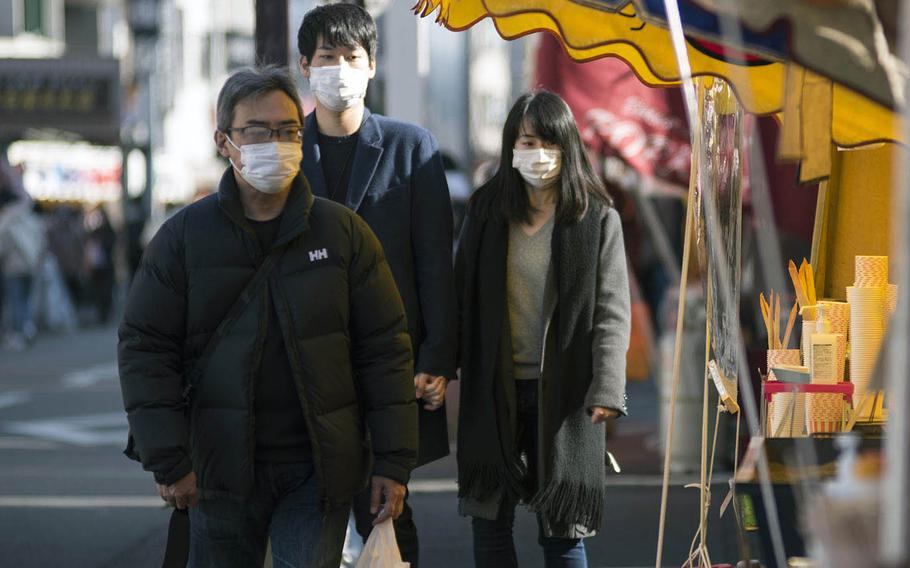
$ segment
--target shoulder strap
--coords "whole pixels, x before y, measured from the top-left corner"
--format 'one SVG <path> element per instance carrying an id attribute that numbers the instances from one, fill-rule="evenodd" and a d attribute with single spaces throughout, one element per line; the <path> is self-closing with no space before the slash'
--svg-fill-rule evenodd
<path id="1" fill-rule="evenodd" d="M 187 376 L 184 391 L 184 398 L 187 399 L 197 384 L 213 353 L 222 338 L 228 334 L 231 328 L 268 277 L 280 257 L 288 246 L 288 242 L 278 247 L 273 248 L 258 268 L 254 275 L 237 298 L 225 317 L 219 324 L 206 344 L 201 354 L 198 358 Z"/>

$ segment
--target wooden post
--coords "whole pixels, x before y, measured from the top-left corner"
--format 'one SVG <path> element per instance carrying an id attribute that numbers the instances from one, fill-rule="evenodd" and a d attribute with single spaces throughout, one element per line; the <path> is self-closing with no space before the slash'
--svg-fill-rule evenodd
<path id="1" fill-rule="evenodd" d="M 256 27 L 255 31 L 256 53 L 256 63 L 260 65 L 270 64 L 284 67 L 288 65 L 289 42 L 288 37 L 288 5 L 287 0 L 256 0 L 255 7 Z"/>

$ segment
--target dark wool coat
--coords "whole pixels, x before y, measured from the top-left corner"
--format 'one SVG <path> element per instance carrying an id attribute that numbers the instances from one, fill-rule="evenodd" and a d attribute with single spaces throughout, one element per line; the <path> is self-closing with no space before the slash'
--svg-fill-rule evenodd
<path id="1" fill-rule="evenodd" d="M 274 246 L 288 245 L 269 278 L 213 353 L 193 394 L 189 421 L 184 406 L 182 377 L 200 355 L 207 341 L 252 276 L 264 252 L 244 215 L 232 169 L 225 171 L 217 194 L 186 207 L 165 223 L 147 249 L 133 283 L 120 329 L 119 357 L 120 377 L 126 411 L 140 460 L 160 483 L 171 484 L 195 470 L 202 498 L 245 498 L 252 492 L 255 446 L 253 393 L 273 295 L 312 446 L 319 491 L 329 503 L 345 502 L 367 485 L 372 447 L 373 472 L 406 483 L 417 458 L 417 412 L 414 398 L 412 356 L 404 312 L 389 269 L 377 239 L 362 220 L 342 206 L 313 196 L 303 174 L 297 177 L 285 207 Z"/>
<path id="2" fill-rule="evenodd" d="M 426 129 L 372 113 L 366 108 L 354 155 L 346 205 L 359 214 L 376 234 L 383 248 L 406 310 L 410 335 L 415 356 L 415 372 L 455 378 L 456 327 L 455 320 L 456 305 L 452 262 L 453 216 L 445 174 L 435 138 Z M 424 464 L 448 455 L 449 447 L 445 410 L 427 411 L 419 407 L 420 432 L 419 464 Z M 316 196 L 328 197 L 328 190 L 322 168 L 315 112 L 306 118 L 302 166 Z"/>
<path id="3" fill-rule="evenodd" d="M 541 364 L 538 487 L 527 489 L 526 469 L 515 450 L 515 394 L 506 293 L 506 266 L 508 246 L 508 226 L 504 221 L 468 219 L 462 234 L 456 264 L 456 279 L 459 294 L 462 380 L 461 385 L 458 450 L 460 511 L 466 515 L 495 519 L 502 499 L 523 499 L 540 514 L 547 535 L 574 538 L 594 534 L 601 523 L 606 471 L 605 425 L 592 425 L 587 410 L 600 405 L 626 414 L 625 361 L 630 332 L 630 302 L 627 270 L 619 214 L 612 208 L 593 198 L 584 219 L 576 223 L 556 222 L 551 247 L 553 277 L 545 290 L 543 360 Z"/>

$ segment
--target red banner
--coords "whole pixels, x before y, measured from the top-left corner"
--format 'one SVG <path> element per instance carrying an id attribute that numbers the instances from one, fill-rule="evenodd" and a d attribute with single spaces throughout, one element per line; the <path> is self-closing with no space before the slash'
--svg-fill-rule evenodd
<path id="1" fill-rule="evenodd" d="M 573 111 L 583 138 L 588 147 L 604 156 L 618 156 L 646 178 L 656 178 L 684 186 L 688 185 L 691 150 L 681 94 L 677 88 L 651 88 L 643 84 L 625 62 L 616 58 L 603 58 L 584 63 L 576 63 L 566 55 L 558 40 L 549 34 L 542 34 L 537 56 L 535 84 L 562 96 Z"/>

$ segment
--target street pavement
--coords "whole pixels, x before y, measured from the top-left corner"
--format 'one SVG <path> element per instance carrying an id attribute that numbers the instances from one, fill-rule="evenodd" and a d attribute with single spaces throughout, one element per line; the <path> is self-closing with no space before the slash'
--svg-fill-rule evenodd
<path id="1" fill-rule="evenodd" d="M 116 375 L 116 333 L 114 327 L 100 327 L 60 336 L 42 336 L 28 352 L 0 352 L 0 567 L 160 567 L 169 515 L 155 493 L 152 477 L 122 455 L 127 426 Z M 652 383 L 630 384 L 631 417 L 620 421 L 611 448 L 626 471 L 610 479 L 602 533 L 586 541 L 591 567 L 654 567 L 660 496 L 659 456 L 656 449 L 657 399 Z M 443 568 L 472 566 L 470 521 L 457 515 L 454 457 L 450 457 L 415 471 L 411 501 L 420 533 L 422 566 Z M 682 488 L 695 479 L 674 476 L 671 492 L 664 566 L 680 566 L 685 560 L 698 523 L 698 490 Z M 734 521 L 730 513 L 719 520 L 717 508 L 727 491 L 726 475 L 716 474 L 709 541 L 712 560 L 735 562 L 738 548 Z M 534 517 L 525 510 L 519 510 L 514 534 L 521 567 L 543 567 Z"/>

